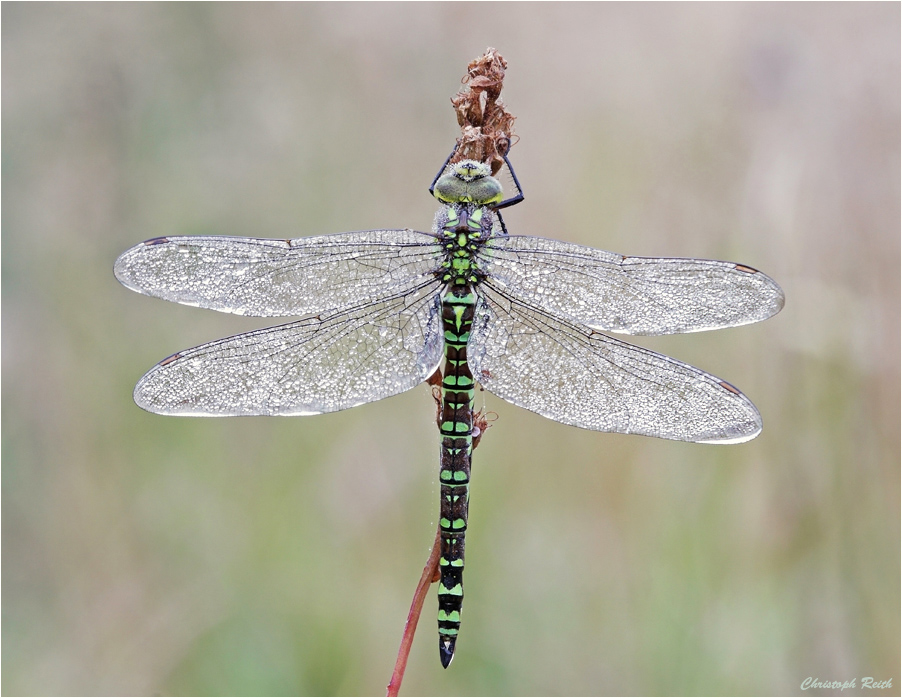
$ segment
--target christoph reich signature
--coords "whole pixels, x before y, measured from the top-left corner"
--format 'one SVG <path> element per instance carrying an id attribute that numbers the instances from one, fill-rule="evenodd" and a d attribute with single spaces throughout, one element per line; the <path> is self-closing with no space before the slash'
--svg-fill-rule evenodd
<path id="1" fill-rule="evenodd" d="M 887 689 L 892 688 L 892 678 L 884 680 L 878 680 L 872 677 L 853 678 L 849 680 L 843 681 L 822 680 L 816 677 L 807 677 L 801 684 L 801 690 L 816 689 L 835 689 L 844 690 L 848 688 L 879 689 Z"/>

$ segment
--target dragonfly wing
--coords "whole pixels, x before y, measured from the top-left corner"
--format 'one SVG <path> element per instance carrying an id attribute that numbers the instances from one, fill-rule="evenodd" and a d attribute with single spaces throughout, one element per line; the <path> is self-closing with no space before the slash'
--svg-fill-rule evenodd
<path id="1" fill-rule="evenodd" d="M 468 356 L 475 377 L 487 390 L 512 403 L 559 422 L 597 431 L 644 435 L 691 442 L 738 443 L 754 438 L 762 429 L 761 417 L 751 401 L 730 384 L 685 363 L 623 342 L 522 304 L 519 300 L 508 298 L 484 284 L 468 346 Z"/>
<path id="2" fill-rule="evenodd" d="M 123 285 L 140 293 L 183 304 L 249 316 L 270 317 L 314 314 L 353 306 L 371 298 L 393 295 L 430 279 L 442 251 L 434 236 L 411 229 L 366 231 L 286 240 L 201 236 L 156 238 L 140 244 L 126 251 L 115 262 L 114 273 Z"/>
<path id="3" fill-rule="evenodd" d="M 636 335 L 655 335 L 690 332 L 736 326 L 761 321 L 779 312 L 784 302 L 783 292 L 771 278 L 753 268 L 734 263 L 695 259 L 630 257 L 554 240 L 525 236 L 499 236 L 487 241 L 479 261 L 480 267 L 505 295 L 599 330 Z"/>
<path id="4" fill-rule="evenodd" d="M 437 282 L 433 281 L 410 294 L 365 304 L 328 316 L 308 318 L 215 341 L 173 355 L 150 370 L 135 387 L 135 402 L 142 408 L 159 414 L 191 416 L 306 415 L 336 411 L 388 397 L 412 388 L 433 373 L 441 360 L 443 348 Z"/>

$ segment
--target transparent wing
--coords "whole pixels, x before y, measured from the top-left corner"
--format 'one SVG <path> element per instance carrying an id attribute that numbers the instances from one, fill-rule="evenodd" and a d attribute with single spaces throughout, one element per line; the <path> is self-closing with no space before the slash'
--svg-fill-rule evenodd
<path id="1" fill-rule="evenodd" d="M 437 367 L 442 357 L 443 347 L 439 309 L 438 282 L 434 280 L 404 297 L 387 298 L 324 317 L 312 317 L 280 326 L 254 331 L 205 344 L 169 357 L 150 370 L 137 384 L 134 395 L 137 405 L 158 414 L 199 416 L 306 415 L 337 411 L 404 392 L 426 379 Z"/>
<path id="2" fill-rule="evenodd" d="M 468 347 L 468 356 L 475 377 L 487 390 L 512 403 L 559 422 L 597 431 L 637 434 L 691 442 L 738 443 L 755 437 L 761 431 L 761 417 L 753 404 L 733 386 L 692 366 L 604 335 L 507 298 L 484 283 Z"/>
<path id="3" fill-rule="evenodd" d="M 441 249 L 432 235 L 404 229 L 368 231 L 285 240 L 203 236 L 158 238 L 144 242 L 128 250 L 116 260 L 114 274 L 124 286 L 141 293 L 184 304 L 249 316 L 270 317 L 314 314 L 353 306 L 371 298 L 398 294 L 427 280 L 436 266 Z"/>
<path id="4" fill-rule="evenodd" d="M 726 262 L 694 259 L 629 257 L 564 242 L 528 236 L 498 237 L 489 240 L 481 253 L 479 265 L 496 287 L 509 297 L 600 330 L 637 335 L 656 335 L 700 331 L 741 325 L 761 321 L 779 312 L 784 302 L 783 292 L 775 282 L 763 273 L 743 265 Z"/>

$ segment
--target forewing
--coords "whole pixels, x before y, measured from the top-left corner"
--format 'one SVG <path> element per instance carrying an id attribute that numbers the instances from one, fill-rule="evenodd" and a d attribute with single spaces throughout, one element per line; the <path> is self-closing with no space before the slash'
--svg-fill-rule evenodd
<path id="1" fill-rule="evenodd" d="M 205 344 L 169 357 L 150 370 L 135 387 L 135 401 L 140 407 L 159 414 L 204 416 L 305 415 L 336 411 L 388 397 L 410 389 L 432 374 L 441 360 L 443 348 L 436 281 L 402 297 L 396 297 L 322 317 L 312 317 L 284 325 L 250 332 Z"/>
<path id="2" fill-rule="evenodd" d="M 507 296 L 540 308 L 553 315 L 567 318 L 599 330 L 636 335 L 656 335 L 699 331 L 742 325 L 761 321 L 779 312 L 784 302 L 782 290 L 772 279 L 757 270 L 735 263 L 694 259 L 629 257 L 569 243 L 528 236 L 499 236 L 488 241 L 480 254 L 479 265 L 493 284 Z"/>
<path id="3" fill-rule="evenodd" d="M 508 401 L 559 422 L 597 431 L 637 434 L 690 442 L 736 443 L 752 439 L 761 431 L 761 417 L 753 404 L 733 386 L 692 366 L 566 321 L 507 298 L 490 287 L 483 286 L 467 351 L 475 379 L 491 392 Z"/>
<path id="4" fill-rule="evenodd" d="M 115 263 L 115 275 L 123 285 L 138 292 L 178 303 L 248 316 L 271 317 L 315 314 L 354 306 L 369 299 L 397 295 L 430 279 L 441 251 L 434 236 L 406 229 L 368 231 L 286 240 L 203 236 L 158 238 L 141 243 L 122 254 Z"/>

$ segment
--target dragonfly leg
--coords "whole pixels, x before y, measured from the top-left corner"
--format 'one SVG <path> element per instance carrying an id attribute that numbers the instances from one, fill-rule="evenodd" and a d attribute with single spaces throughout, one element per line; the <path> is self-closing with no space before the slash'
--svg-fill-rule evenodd
<path id="1" fill-rule="evenodd" d="M 507 156 L 507 152 L 503 156 L 504 161 L 507 166 L 516 189 L 517 193 L 512 197 L 501 202 L 492 208 L 496 211 L 515 205 L 523 201 L 525 197 L 521 186 L 514 170 Z M 502 227 L 504 227 L 503 220 L 502 222 Z"/>
<path id="2" fill-rule="evenodd" d="M 434 188 L 436 183 L 439 179 L 444 173 L 450 161 L 458 150 L 460 144 L 457 142 L 451 152 L 442 165 L 440 169 L 430 185 L 429 190 L 430 196 L 434 196 Z"/>

